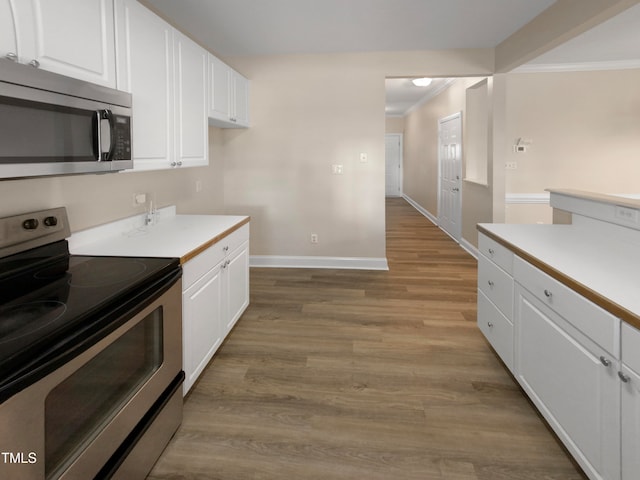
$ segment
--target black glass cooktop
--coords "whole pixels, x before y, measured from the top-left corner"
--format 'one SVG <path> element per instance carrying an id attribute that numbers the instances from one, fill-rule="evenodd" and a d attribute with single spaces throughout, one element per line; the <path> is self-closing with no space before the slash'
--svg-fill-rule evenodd
<path id="1" fill-rule="evenodd" d="M 77 331 L 91 327 L 92 322 L 102 321 L 107 314 L 155 282 L 180 270 L 179 260 L 167 258 L 108 257 L 69 255 L 66 240 L 51 245 L 0 260 L 0 375 L 7 375 L 35 354 Z"/>

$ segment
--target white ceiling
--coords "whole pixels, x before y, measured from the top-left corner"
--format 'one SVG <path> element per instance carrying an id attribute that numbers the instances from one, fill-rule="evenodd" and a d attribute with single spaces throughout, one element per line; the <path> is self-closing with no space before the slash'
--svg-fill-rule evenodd
<path id="1" fill-rule="evenodd" d="M 379 51 L 468 48 L 493 48 L 552 4 L 555 0 L 180 0 L 144 0 L 195 37 L 199 41 L 220 56 Z"/>
<path id="2" fill-rule="evenodd" d="M 221 57 L 254 55 L 412 50 L 466 48 L 493 48 L 552 4 L 555 0 L 180 0 L 143 0 Z M 555 71 L 563 69 L 625 68 L 640 68 L 640 4 L 522 66 L 516 71 Z M 408 79 L 389 79 L 387 83 L 387 114 L 404 114 L 412 106 L 442 89 L 446 79 L 440 79 L 426 89 L 415 88 Z"/>

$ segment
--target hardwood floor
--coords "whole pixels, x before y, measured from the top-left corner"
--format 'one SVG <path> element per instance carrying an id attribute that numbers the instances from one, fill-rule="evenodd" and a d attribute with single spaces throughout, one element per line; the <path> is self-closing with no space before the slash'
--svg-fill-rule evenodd
<path id="1" fill-rule="evenodd" d="M 387 199 L 387 244 L 388 272 L 373 271 L 257 268 L 251 270 L 251 304 L 184 403 L 184 422 L 151 473 L 148 479 L 288 479 L 330 479 L 585 480 L 494 354 L 476 327 L 476 261 L 402 199 Z"/>

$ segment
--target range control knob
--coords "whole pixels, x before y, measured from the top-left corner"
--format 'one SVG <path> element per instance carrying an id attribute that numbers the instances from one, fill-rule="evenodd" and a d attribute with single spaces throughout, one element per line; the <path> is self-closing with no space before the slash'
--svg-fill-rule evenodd
<path id="1" fill-rule="evenodd" d="M 22 225 L 24 229 L 29 230 L 36 230 L 39 224 L 38 220 L 34 218 L 30 218 L 23 221 Z"/>
<path id="2" fill-rule="evenodd" d="M 58 220 L 57 217 L 53 216 L 49 216 L 45 218 L 43 222 L 45 226 L 50 227 L 56 226 L 58 224 Z"/>

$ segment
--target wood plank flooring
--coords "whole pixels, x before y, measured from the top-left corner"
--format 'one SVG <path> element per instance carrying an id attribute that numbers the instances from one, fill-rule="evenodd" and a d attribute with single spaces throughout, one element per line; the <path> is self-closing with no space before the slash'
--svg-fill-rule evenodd
<path id="1" fill-rule="evenodd" d="M 292 479 L 443 480 L 585 480 L 585 476 L 578 470 L 522 393 L 476 327 L 476 261 L 402 199 L 387 199 L 387 244 L 388 272 L 343 270 L 294 269 L 251 269 L 251 304 L 185 401 L 183 423 L 148 478 L 153 479 L 287 480 Z"/>

